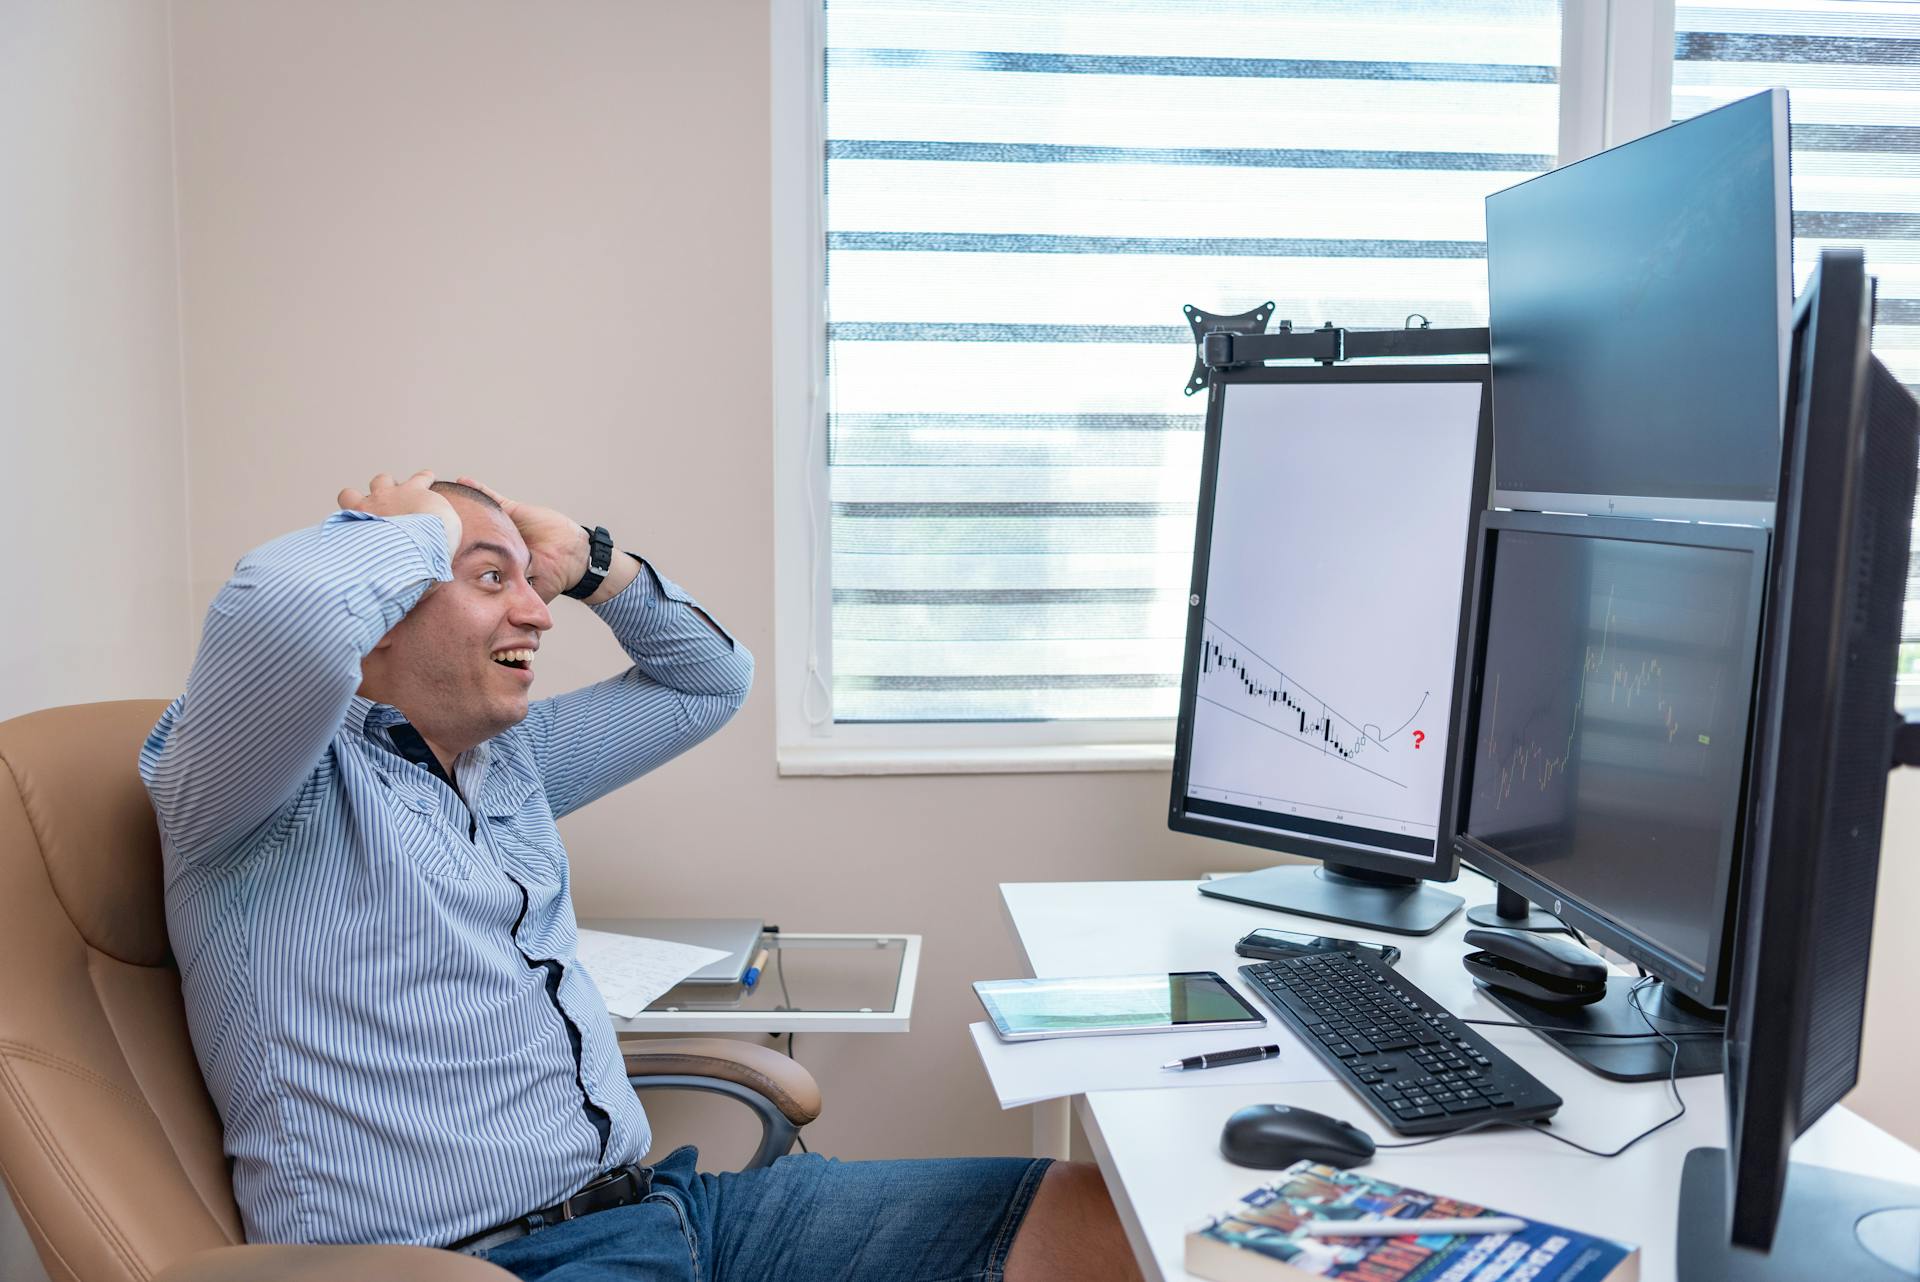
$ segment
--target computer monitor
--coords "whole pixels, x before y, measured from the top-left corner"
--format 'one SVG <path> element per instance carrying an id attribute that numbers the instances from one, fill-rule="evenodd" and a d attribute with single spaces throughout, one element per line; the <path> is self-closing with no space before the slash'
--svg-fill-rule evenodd
<path id="1" fill-rule="evenodd" d="M 1857 1076 L 1887 775 L 1901 740 L 1892 703 L 1909 553 L 1920 415 L 1911 396 L 1869 352 L 1873 294 L 1859 251 L 1827 250 L 1801 298 L 1791 331 L 1789 392 L 1750 805 L 1747 875 L 1735 936 L 1735 968 L 1725 1044 L 1729 1147 L 1691 1151 L 1683 1171 L 1678 1240 L 1679 1275 L 1688 1281 L 1914 1277 L 1920 1267 L 1920 1189 L 1788 1162 L 1790 1144 L 1853 1086 Z"/>
<path id="2" fill-rule="evenodd" d="M 1201 883 L 1205 894 L 1394 933 L 1427 934 L 1459 909 L 1461 898 L 1424 883 L 1454 879 L 1458 868 L 1437 827 L 1447 780 L 1450 709 L 1472 518 L 1486 498 L 1488 426 L 1485 365 L 1256 367 L 1217 375 L 1209 397 L 1171 798 L 1170 828 L 1320 860 Z"/>
<path id="3" fill-rule="evenodd" d="M 1458 700 L 1454 779 L 1447 815 L 1451 845 L 1460 858 L 1638 963 L 1662 982 L 1650 987 L 1611 985 L 1603 1002 L 1569 1008 L 1488 990 L 1522 1022 L 1565 1030 L 1548 1040 L 1595 1072 L 1627 1080 L 1668 1076 L 1672 1056 L 1667 1042 L 1595 1039 L 1592 1032 L 1647 1034 L 1643 1009 L 1669 1031 L 1716 1032 L 1718 1019 L 1707 1009 L 1723 1001 L 1769 535 L 1760 529 L 1603 517 L 1491 511 L 1480 522 L 1473 603 Z M 1689 1037 L 1679 1073 L 1719 1072 L 1717 1039 Z"/>
<path id="4" fill-rule="evenodd" d="M 1690 119 L 1489 195 L 1486 210 L 1495 457 L 1492 505 L 1517 509 L 1768 524 L 1775 498 L 1784 367 L 1781 347 L 1792 299 L 1787 100 L 1785 90 L 1771 90 Z"/>

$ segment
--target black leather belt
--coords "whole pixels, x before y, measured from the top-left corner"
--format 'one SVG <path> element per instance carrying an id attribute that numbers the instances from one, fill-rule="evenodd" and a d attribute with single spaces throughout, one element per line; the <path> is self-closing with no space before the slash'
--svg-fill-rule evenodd
<path id="1" fill-rule="evenodd" d="M 637 1164 L 630 1164 L 604 1172 L 570 1197 L 558 1203 L 457 1241 L 444 1249 L 467 1254 L 478 1254 L 541 1229 L 600 1211 L 634 1203 L 647 1196 L 651 1185 L 650 1171 Z"/>

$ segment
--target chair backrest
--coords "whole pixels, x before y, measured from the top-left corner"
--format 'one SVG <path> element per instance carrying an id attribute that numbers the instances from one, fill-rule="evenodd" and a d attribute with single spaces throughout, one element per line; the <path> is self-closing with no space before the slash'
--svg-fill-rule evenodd
<path id="1" fill-rule="evenodd" d="M 165 926 L 158 831 L 136 764 L 139 749 L 166 705 L 159 700 L 57 707 L 0 723 L 0 972 L 8 981 L 0 1006 L 0 1170 L 54 1282 L 141 1282 L 187 1253 L 243 1241 L 219 1124 L 193 1053 Z"/>

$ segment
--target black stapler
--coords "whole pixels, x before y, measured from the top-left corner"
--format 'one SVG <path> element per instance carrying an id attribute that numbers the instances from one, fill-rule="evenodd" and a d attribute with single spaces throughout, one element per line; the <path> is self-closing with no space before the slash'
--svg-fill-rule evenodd
<path id="1" fill-rule="evenodd" d="M 1585 1005 L 1601 1000 L 1606 994 L 1607 968 L 1598 956 L 1566 937 L 1486 927 L 1465 932 L 1464 941 L 1478 950 L 1462 958 L 1463 967 L 1480 983 L 1543 1003 L 1563 1005 Z"/>

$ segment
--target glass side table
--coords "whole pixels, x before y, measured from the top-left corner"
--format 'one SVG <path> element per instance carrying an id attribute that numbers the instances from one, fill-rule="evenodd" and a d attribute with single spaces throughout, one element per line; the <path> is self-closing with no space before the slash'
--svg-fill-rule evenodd
<path id="1" fill-rule="evenodd" d="M 908 1032 L 922 938 L 916 934 L 779 933 L 762 934 L 760 944 L 770 954 L 756 985 L 678 985 L 636 1017 L 612 1019 L 616 1034 L 667 1033 Z M 633 919 L 581 919 L 580 927 L 615 932 L 634 932 Z"/>

